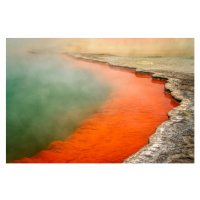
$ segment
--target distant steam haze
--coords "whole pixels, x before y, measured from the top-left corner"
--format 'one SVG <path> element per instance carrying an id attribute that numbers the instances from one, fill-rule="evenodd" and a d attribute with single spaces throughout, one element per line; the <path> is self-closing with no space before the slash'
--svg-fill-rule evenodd
<path id="1" fill-rule="evenodd" d="M 66 39 L 64 43 L 66 42 L 66 46 L 64 49 L 67 51 L 71 51 L 77 53 L 95 53 L 123 55 L 140 56 L 194 56 L 194 39 L 174 38 L 128 38 L 124 39 L 116 38 L 110 39 L 106 38 L 104 39 Z"/>
<path id="2" fill-rule="evenodd" d="M 88 38 L 80 39 L 82 38 L 75 39 L 77 38 L 64 38 L 30 39 L 26 39 L 13 39 L 13 43 L 14 42 L 21 47 L 19 51 L 24 51 L 25 49 L 34 50 L 39 50 L 45 52 L 63 52 L 86 53 L 92 53 L 109 54 L 129 56 L 185 56 L 194 57 L 194 38 L 124 38 L 126 39 L 118 38 Z"/>

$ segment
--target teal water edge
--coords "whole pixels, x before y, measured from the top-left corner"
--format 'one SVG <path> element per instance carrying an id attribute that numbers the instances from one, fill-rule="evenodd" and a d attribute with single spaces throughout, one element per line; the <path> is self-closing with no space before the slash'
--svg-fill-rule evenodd
<path id="1" fill-rule="evenodd" d="M 58 55 L 32 54 L 25 52 L 13 51 L 19 49 L 20 46 L 12 45 L 12 40 L 8 41 L 7 38 L 6 89 L 6 158 L 7 162 L 25 157 L 29 157 L 46 148 L 49 143 L 56 140 L 64 140 L 73 133 L 81 121 L 87 118 L 97 111 L 99 107 L 108 97 L 111 88 L 99 78 L 85 69 L 74 68 L 72 62 L 62 61 Z"/>

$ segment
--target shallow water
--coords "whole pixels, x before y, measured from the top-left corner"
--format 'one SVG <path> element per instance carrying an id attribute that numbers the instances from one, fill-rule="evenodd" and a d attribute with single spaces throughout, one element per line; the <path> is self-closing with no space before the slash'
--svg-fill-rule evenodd
<path id="1" fill-rule="evenodd" d="M 26 51 L 18 52 L 19 45 L 15 46 L 8 42 L 7 45 L 7 63 L 6 96 L 6 158 L 8 162 L 25 157 L 29 157 L 46 148 L 48 144 L 56 140 L 64 140 L 71 135 L 81 121 L 89 117 L 94 113 L 98 111 L 99 106 L 107 99 L 110 89 L 108 84 L 98 76 L 87 69 L 83 69 L 74 67 L 74 63 L 69 60 L 64 62 L 59 55 L 51 54 L 31 54 Z"/>
<path id="2" fill-rule="evenodd" d="M 83 61 L 70 59 L 66 57 L 65 61 L 73 62 L 73 67 L 81 69 L 86 69 L 97 75 L 105 80 L 105 82 L 109 82 L 112 88 L 112 92 L 109 99 L 102 105 L 98 112 L 90 117 L 84 120 L 69 138 L 64 141 L 57 141 L 53 142 L 44 150 L 32 157 L 16 161 L 14 162 L 35 163 L 120 163 L 129 156 L 137 151 L 148 143 L 149 136 L 153 134 L 155 130 L 160 124 L 168 119 L 167 114 L 173 107 L 178 106 L 178 103 L 168 94 L 164 92 L 164 87 L 165 81 L 152 80 L 151 76 L 145 75 L 138 75 L 131 71 L 116 69 L 104 64 L 99 64 Z"/>

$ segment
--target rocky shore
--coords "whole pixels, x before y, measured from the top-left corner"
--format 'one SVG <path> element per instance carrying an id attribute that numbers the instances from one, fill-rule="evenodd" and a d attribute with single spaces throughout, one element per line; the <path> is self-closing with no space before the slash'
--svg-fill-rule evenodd
<path id="1" fill-rule="evenodd" d="M 116 67 L 124 67 L 132 69 L 141 74 L 151 74 L 153 79 L 163 79 L 167 81 L 165 85 L 165 91 L 171 93 L 173 98 L 180 102 L 179 106 L 171 110 L 168 114 L 169 120 L 163 123 L 156 129 L 154 134 L 149 139 L 149 143 L 136 153 L 124 160 L 124 163 L 194 163 L 194 58 L 172 57 L 142 57 L 120 56 L 105 54 L 82 54 L 68 53 L 66 54 L 78 58 L 92 61 L 106 63 Z"/>

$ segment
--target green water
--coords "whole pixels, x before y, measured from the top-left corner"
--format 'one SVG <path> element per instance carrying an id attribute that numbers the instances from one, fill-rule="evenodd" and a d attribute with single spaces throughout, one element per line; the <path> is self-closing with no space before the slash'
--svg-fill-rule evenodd
<path id="1" fill-rule="evenodd" d="M 43 149 L 51 142 L 57 140 L 65 140 L 78 126 L 81 121 L 87 118 L 97 111 L 100 105 L 105 101 L 109 94 L 109 86 L 89 71 L 81 69 L 74 68 L 72 63 L 66 61 L 62 61 L 59 56 L 53 55 L 19 53 L 13 53 L 12 41 L 7 41 L 7 48 L 6 101 L 6 152 L 7 162 L 31 156 Z"/>

